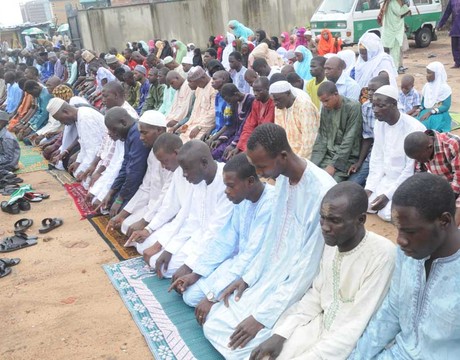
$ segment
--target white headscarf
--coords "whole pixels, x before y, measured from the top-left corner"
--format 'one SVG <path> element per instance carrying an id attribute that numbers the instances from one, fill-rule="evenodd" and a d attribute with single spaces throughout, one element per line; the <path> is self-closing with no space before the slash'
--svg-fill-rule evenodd
<path id="1" fill-rule="evenodd" d="M 385 54 L 381 39 L 375 33 L 366 33 L 359 39 L 359 46 L 365 47 L 367 51 L 367 61 L 364 61 L 361 56 L 359 56 L 355 66 L 355 79 L 361 87 L 366 87 L 372 78 L 378 76 L 381 71 L 384 71 L 388 73 L 390 81 L 390 85 L 397 87 L 396 79 L 397 75 L 393 61 L 390 55 Z"/>
<path id="2" fill-rule="evenodd" d="M 355 52 L 349 49 L 346 50 L 338 51 L 337 56 L 341 59 L 346 63 L 346 69 L 343 71 L 349 76 L 351 71 L 355 65 L 356 60 L 356 56 Z"/>
<path id="3" fill-rule="evenodd" d="M 424 108 L 432 108 L 436 104 L 445 100 L 453 93 L 450 87 L 447 83 L 447 75 L 444 67 L 442 63 L 436 61 L 428 64 L 426 68 L 431 71 L 435 73 L 435 80 L 431 82 L 427 82 L 424 86 L 422 92 L 423 96 Z"/>
<path id="4" fill-rule="evenodd" d="M 228 72 L 229 69 L 230 71 L 229 59 L 228 61 L 229 56 L 234 50 L 233 43 L 235 40 L 235 36 L 231 33 L 227 32 L 227 44 L 223 51 L 222 58 L 222 64 Z"/>
<path id="5" fill-rule="evenodd" d="M 102 90 L 103 87 L 102 82 L 103 79 L 107 79 L 107 83 L 117 80 L 115 76 L 107 69 L 103 67 L 99 67 L 98 71 L 97 69 L 97 74 L 96 78 L 97 82 L 97 88 L 98 90 Z"/>

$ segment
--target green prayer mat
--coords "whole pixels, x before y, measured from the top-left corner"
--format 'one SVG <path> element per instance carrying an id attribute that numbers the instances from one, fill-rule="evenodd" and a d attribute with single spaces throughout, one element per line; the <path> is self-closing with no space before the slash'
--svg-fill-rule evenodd
<path id="1" fill-rule="evenodd" d="M 42 156 L 40 148 L 33 146 L 27 146 L 20 141 L 20 147 L 21 153 L 19 163 L 19 170 L 15 171 L 18 174 L 33 172 L 37 171 L 46 170 L 48 169 L 48 161 Z"/>

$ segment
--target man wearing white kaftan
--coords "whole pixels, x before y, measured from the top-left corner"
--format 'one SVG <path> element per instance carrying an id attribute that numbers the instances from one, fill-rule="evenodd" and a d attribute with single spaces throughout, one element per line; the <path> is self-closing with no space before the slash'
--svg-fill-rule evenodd
<path id="1" fill-rule="evenodd" d="M 378 96 L 373 101 L 373 109 L 377 120 L 374 129 L 374 142 L 371 154 L 369 175 L 367 179 L 365 190 L 371 193 L 369 197 L 369 212 L 376 212 L 372 209 L 372 205 L 382 194 L 389 200 L 385 207 L 377 211 L 379 217 L 386 221 L 391 221 L 391 200 L 394 193 L 400 184 L 406 179 L 413 175 L 415 166 L 414 160 L 409 158 L 404 151 L 404 141 L 407 135 L 416 131 L 426 131 L 425 126 L 418 120 L 406 114 L 399 112 L 399 119 L 392 119 L 395 123 L 391 125 L 388 123 L 388 119 L 383 119 L 386 115 L 382 109 L 384 99 L 394 99 L 397 103 L 398 93 L 397 89 L 385 84 L 374 93 Z"/>
<path id="2" fill-rule="evenodd" d="M 246 199 L 234 206 L 232 214 L 222 229 L 214 235 L 212 241 L 206 251 L 195 265 L 193 272 L 202 276 L 197 282 L 187 289 L 183 295 L 184 302 L 190 306 L 196 306 L 203 298 L 212 293 L 217 300 L 225 288 L 245 273 L 253 259 L 260 250 L 266 235 L 266 230 L 271 214 L 271 209 L 274 198 L 274 186 L 265 183 L 264 191 L 256 203 Z"/>
<path id="3" fill-rule="evenodd" d="M 96 201 L 102 202 L 109 191 L 114 181 L 118 175 L 122 165 L 124 156 L 124 144 L 121 140 L 113 141 L 107 133 L 97 155 L 101 159 L 96 168 L 102 166 L 106 167 L 101 176 L 88 191 L 94 196 L 93 203 Z M 127 111 L 129 115 L 135 119 L 139 117 L 135 109 L 126 101 L 120 106 Z"/>
<path id="4" fill-rule="evenodd" d="M 396 250 L 391 241 L 372 232 L 367 232 L 357 247 L 347 252 L 340 252 L 337 246 L 325 246 L 319 274 L 315 279 L 312 287 L 299 302 L 290 307 L 281 317 L 275 326 L 273 333 L 287 339 L 283 345 L 283 350 L 276 360 L 346 359 L 352 351 L 371 317 L 380 306 L 388 290 L 395 262 Z"/>
<path id="5" fill-rule="evenodd" d="M 191 197 L 189 197 L 190 203 L 185 205 L 189 208 L 185 220 L 180 228 L 166 236 L 160 231 L 156 232 L 156 237 L 164 249 L 150 258 L 150 265 L 154 268 L 157 258 L 165 251 L 171 253 L 172 257 L 167 270 L 163 270 L 163 277 L 170 278 L 184 264 L 193 269 L 197 260 L 205 250 L 207 250 L 215 233 L 217 233 L 224 225 L 231 213 L 233 205 L 227 198 L 225 194 L 225 187 L 222 174 L 224 163 L 217 163 L 217 171 L 213 181 L 208 185 L 204 180 L 198 184 L 193 186 Z"/>
<path id="6" fill-rule="evenodd" d="M 263 245 L 242 279 L 249 286 L 239 301 L 235 301 L 235 296 L 230 296 L 228 309 L 222 302 L 213 306 L 203 327 L 205 336 L 220 353 L 228 360 L 246 359 L 258 344 L 270 337 L 273 326 L 285 310 L 300 299 L 311 286 L 313 280 L 317 273 L 324 246 L 324 242 L 319 222 L 319 210 L 323 195 L 336 183 L 331 176 L 306 159 L 307 164 L 300 181 L 294 185 L 290 185 L 290 179 L 283 175 L 277 177 L 275 189 L 275 200 L 272 210 L 272 215 Z M 231 337 L 239 323 L 251 316 L 265 327 L 245 346 L 232 350 L 228 345 Z M 280 127 L 273 124 L 264 124 L 257 127 L 252 136 L 266 127 Z"/>

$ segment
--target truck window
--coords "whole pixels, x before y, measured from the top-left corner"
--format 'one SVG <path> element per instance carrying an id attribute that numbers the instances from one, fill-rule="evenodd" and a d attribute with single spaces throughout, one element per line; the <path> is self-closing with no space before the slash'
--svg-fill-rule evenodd
<path id="1" fill-rule="evenodd" d="M 363 11 L 374 10 L 378 10 L 380 9 L 380 5 L 378 1 L 379 0 L 360 0 L 357 5 L 355 11 Z"/>
<path id="2" fill-rule="evenodd" d="M 418 6 L 423 5 L 428 5 L 433 3 L 433 1 L 431 0 L 414 0 L 414 5 Z"/>
<path id="3" fill-rule="evenodd" d="M 355 1 L 356 0 L 339 0 L 341 1 L 333 0 L 324 0 L 317 11 L 319 13 L 346 13 L 350 12 L 352 8 Z"/>

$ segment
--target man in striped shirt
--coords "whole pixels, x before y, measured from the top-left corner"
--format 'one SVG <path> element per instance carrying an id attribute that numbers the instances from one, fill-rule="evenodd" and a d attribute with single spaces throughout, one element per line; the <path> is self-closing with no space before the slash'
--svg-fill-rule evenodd
<path id="1" fill-rule="evenodd" d="M 429 172 L 444 177 L 450 183 L 451 187 L 454 192 L 457 199 L 456 205 L 457 209 L 455 219 L 458 227 L 460 224 L 460 196 L 460 137 L 449 133 L 439 133 L 432 130 L 428 130 L 424 132 L 415 132 L 407 136 L 404 143 L 404 148 L 406 155 L 416 161 L 416 171 L 423 172 Z"/>

